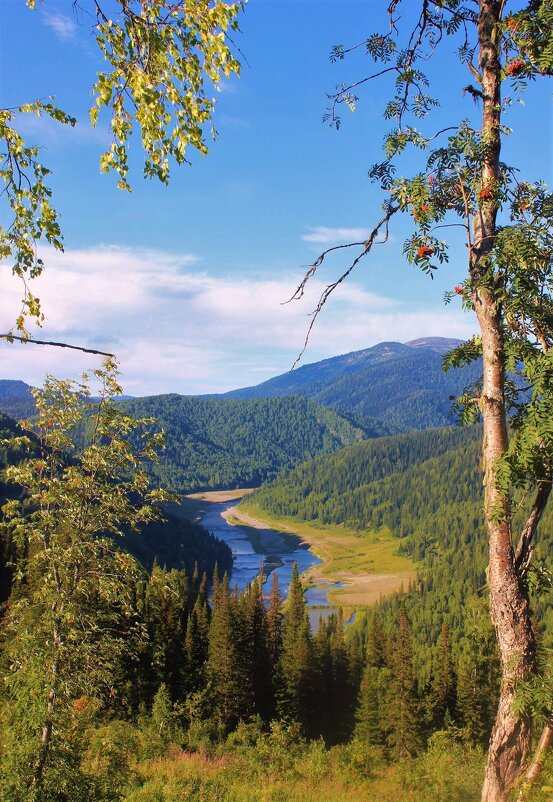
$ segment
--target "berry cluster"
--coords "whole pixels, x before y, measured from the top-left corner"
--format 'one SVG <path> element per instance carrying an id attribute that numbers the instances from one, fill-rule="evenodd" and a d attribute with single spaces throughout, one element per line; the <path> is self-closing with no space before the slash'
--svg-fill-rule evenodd
<path id="1" fill-rule="evenodd" d="M 517 76 L 522 73 L 525 69 L 526 65 L 523 60 L 518 59 L 511 62 L 507 67 L 507 71 L 510 76 Z"/>

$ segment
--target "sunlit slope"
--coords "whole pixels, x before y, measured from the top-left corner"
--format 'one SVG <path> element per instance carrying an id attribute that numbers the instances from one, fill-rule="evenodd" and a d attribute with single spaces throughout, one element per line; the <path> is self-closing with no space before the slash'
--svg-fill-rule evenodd
<path id="1" fill-rule="evenodd" d="M 166 434 L 167 447 L 158 466 L 153 469 L 163 484 L 180 492 L 208 489 L 227 489 L 256 486 L 277 476 L 279 472 L 320 454 L 329 454 L 366 436 L 364 429 L 353 426 L 334 411 L 301 397 L 241 400 L 191 397 L 171 394 L 135 399 L 125 403 L 129 413 L 138 417 L 153 417 Z"/>
<path id="2" fill-rule="evenodd" d="M 442 369 L 442 354 L 459 344 L 459 340 L 429 337 L 403 344 L 395 342 L 381 343 L 373 347 L 309 364 L 255 386 L 232 391 L 224 396 L 235 398 L 276 397 L 297 393 L 330 407 L 376 434 L 384 434 L 453 424 L 450 397 L 458 395 L 478 378 L 481 367 L 477 364 L 444 373 Z"/>
<path id="3" fill-rule="evenodd" d="M 286 515 L 307 521 L 316 520 L 323 524 L 341 524 L 354 529 L 389 527 L 398 537 L 410 534 L 420 515 L 436 511 L 441 505 L 467 501 L 476 501 L 480 498 L 481 482 L 478 471 L 479 428 L 446 428 L 381 438 L 352 445 L 333 455 L 304 463 L 285 476 L 260 489 L 247 502 L 275 515 Z"/>

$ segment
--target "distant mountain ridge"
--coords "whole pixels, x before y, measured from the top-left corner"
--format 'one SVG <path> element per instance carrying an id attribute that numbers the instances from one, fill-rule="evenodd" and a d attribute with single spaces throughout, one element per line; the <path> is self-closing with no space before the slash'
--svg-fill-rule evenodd
<path id="1" fill-rule="evenodd" d="M 243 388 L 225 393 L 223 397 L 236 399 L 270 397 L 299 394 L 332 408 L 357 425 L 385 434 L 450 425 L 453 421 L 450 397 L 461 394 L 464 389 L 478 379 L 481 369 L 479 363 L 444 373 L 442 369 L 442 358 L 445 353 L 460 344 L 460 340 L 441 337 L 424 337 L 405 343 L 390 341 L 365 349 L 302 366 L 296 370 L 270 379 L 256 386 Z"/>
<path id="2" fill-rule="evenodd" d="M 12 418 L 16 420 L 23 419 L 35 413 L 35 404 L 34 399 L 31 393 L 31 387 L 23 381 L 17 380 L 0 379 L 0 411 Z"/>
<path id="3" fill-rule="evenodd" d="M 218 396 L 187 396 L 171 394 L 122 400 L 133 415 L 156 418 L 166 433 L 168 448 L 155 472 L 163 483 L 179 491 L 231 488 L 258 485 L 310 458 L 329 453 L 359 440 L 414 430 L 447 426 L 453 422 L 450 399 L 478 380 L 481 369 L 479 364 L 444 373 L 442 369 L 442 355 L 461 341 L 448 338 L 426 337 L 405 343 L 385 342 L 369 348 L 309 364 L 253 387 L 243 388 Z M 0 410 L 17 419 L 33 415 L 35 402 L 25 382 L 4 380 L 0 384 Z"/>
<path id="4" fill-rule="evenodd" d="M 0 412 L 16 420 L 32 417 L 36 411 L 35 401 L 31 391 L 33 388 L 25 382 L 18 380 L 0 379 Z M 122 394 L 115 399 L 119 401 L 131 400 L 133 396 Z M 92 402 L 96 402 L 100 401 L 100 397 L 91 396 L 89 400 Z"/>

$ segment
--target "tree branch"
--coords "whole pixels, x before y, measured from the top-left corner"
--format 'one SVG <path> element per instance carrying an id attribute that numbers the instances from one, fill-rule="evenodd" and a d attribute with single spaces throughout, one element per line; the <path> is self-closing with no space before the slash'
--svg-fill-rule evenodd
<path id="1" fill-rule="evenodd" d="M 533 506 L 527 521 L 522 531 L 515 553 L 515 569 L 519 577 L 522 578 L 526 575 L 533 555 L 534 547 L 533 541 L 536 530 L 546 506 L 551 490 L 551 482 L 542 482 L 539 486 Z"/>
<path id="2" fill-rule="evenodd" d="M 4 334 L 0 334 L 0 339 L 5 340 L 10 342 L 16 340 L 25 343 L 58 347 L 81 351 L 81 352 L 115 358 L 115 355 L 111 353 L 101 351 L 59 342 L 37 340 L 8 333 Z"/>
<path id="3" fill-rule="evenodd" d="M 307 283 L 313 276 L 328 254 L 337 250 L 362 245 L 363 249 L 336 281 L 328 285 L 321 294 L 316 307 L 310 314 L 312 318 L 307 331 L 303 346 L 292 366 L 291 371 L 297 365 L 306 350 L 310 337 L 311 332 L 318 316 L 332 293 L 350 274 L 363 257 L 369 253 L 383 227 L 385 231 L 383 240 L 379 240 L 378 244 L 382 244 L 388 240 L 389 220 L 399 210 L 399 206 L 388 205 L 384 216 L 376 225 L 365 242 L 361 243 L 351 243 L 339 246 L 335 246 L 324 251 L 309 268 L 293 295 L 284 303 L 289 303 L 293 300 L 298 300 L 303 296 Z"/>

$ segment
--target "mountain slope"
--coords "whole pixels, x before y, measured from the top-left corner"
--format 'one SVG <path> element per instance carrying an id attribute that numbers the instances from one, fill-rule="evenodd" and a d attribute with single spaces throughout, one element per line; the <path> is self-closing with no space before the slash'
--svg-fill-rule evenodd
<path id="1" fill-rule="evenodd" d="M 390 433 L 450 425 L 452 421 L 450 396 L 459 395 L 466 386 L 475 382 L 481 372 L 478 364 L 444 373 L 442 369 L 442 355 L 459 344 L 458 340 L 428 337 L 406 343 L 386 342 L 370 348 L 306 365 L 292 372 L 276 377 L 256 386 L 235 390 L 225 394 L 227 398 L 249 398 L 276 397 L 297 393 L 334 409 L 360 426 L 371 429 L 376 434 Z"/>
<path id="2" fill-rule="evenodd" d="M 318 520 L 324 524 L 345 524 L 348 528 L 371 529 L 387 526 L 398 535 L 410 534 L 413 521 L 422 513 L 435 512 L 440 505 L 462 501 L 480 501 L 482 491 L 481 477 L 478 471 L 480 427 L 462 428 L 458 427 L 414 432 L 357 443 L 328 456 L 320 457 L 300 465 L 287 474 L 264 486 L 247 498 L 249 503 L 278 516 L 290 516 L 305 520 Z"/>
<path id="3" fill-rule="evenodd" d="M 354 426 L 331 410 L 298 396 L 280 398 L 243 400 L 190 397 L 171 394 L 139 398 L 124 404 L 128 412 L 136 417 L 154 417 L 166 434 L 167 446 L 160 464 L 152 470 L 163 484 L 180 492 L 213 488 L 232 488 L 257 485 L 274 478 L 278 473 L 319 454 L 329 454 L 346 445 L 363 439 L 367 432 Z"/>
<path id="4" fill-rule="evenodd" d="M 32 395 L 30 386 L 23 381 L 0 379 L 0 412 L 16 420 L 20 420 L 34 414 L 35 410 L 35 403 Z"/>
<path id="5" fill-rule="evenodd" d="M 447 620 L 457 651 L 461 648 L 466 625 L 471 625 L 466 613 L 467 601 L 474 596 L 486 597 L 487 534 L 484 521 L 482 477 L 479 460 L 481 427 L 449 428 L 416 432 L 357 443 L 329 456 L 321 457 L 298 466 L 288 474 L 261 488 L 247 498 L 247 509 L 262 519 L 264 513 L 279 519 L 289 517 L 292 529 L 294 520 L 313 521 L 319 528 L 319 537 L 324 538 L 324 525 L 340 525 L 359 530 L 359 537 L 364 539 L 366 532 L 378 533 L 380 528 L 398 537 L 398 553 L 410 556 L 418 565 L 418 582 L 404 594 L 390 597 L 380 603 L 377 614 L 388 632 L 394 631 L 400 609 L 407 611 L 411 624 L 417 662 L 428 678 L 434 656 L 432 644 L 437 642 L 442 624 Z M 541 521 L 537 538 L 536 562 L 546 568 L 553 566 L 553 508 L 550 504 Z M 550 593 L 532 600 L 545 644 L 550 645 L 553 638 L 553 605 Z M 514 499 L 518 510 L 515 523 L 515 533 L 520 531 L 529 511 L 529 499 Z"/>

